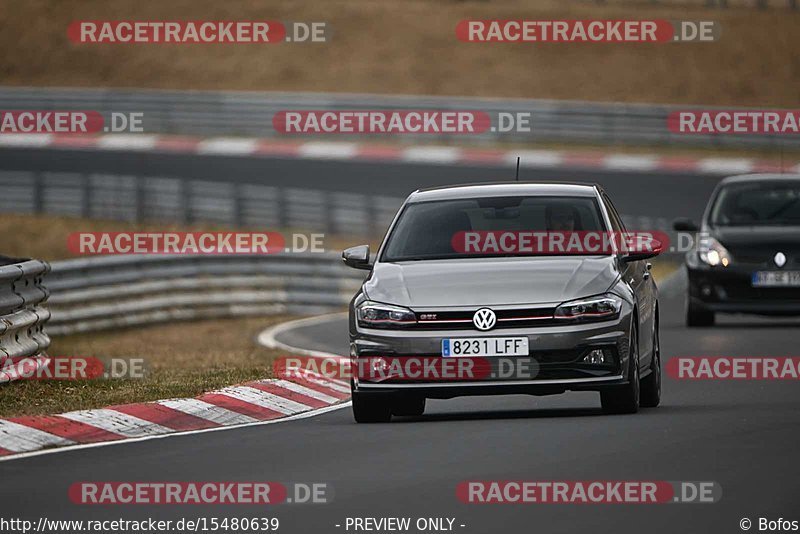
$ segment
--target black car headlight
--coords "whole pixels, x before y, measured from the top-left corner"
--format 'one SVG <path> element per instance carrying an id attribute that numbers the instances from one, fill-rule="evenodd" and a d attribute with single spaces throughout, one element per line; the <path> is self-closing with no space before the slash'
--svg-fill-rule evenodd
<path id="1" fill-rule="evenodd" d="M 388 328 L 405 327 L 411 325 L 416 324 L 416 317 L 413 311 L 407 308 L 368 301 L 365 301 L 358 306 L 356 310 L 356 314 L 359 326 L 371 328 Z"/>
<path id="2" fill-rule="evenodd" d="M 598 296 L 574 300 L 563 303 L 556 308 L 554 315 L 556 319 L 572 320 L 578 322 L 602 321 L 612 319 L 618 317 L 622 306 L 622 299 L 616 295 L 608 293 Z"/>
<path id="3" fill-rule="evenodd" d="M 707 236 L 700 239 L 698 245 L 698 255 L 701 261 L 713 267 L 720 265 L 727 268 L 732 262 L 732 258 L 730 252 L 720 243 L 712 237 Z"/>

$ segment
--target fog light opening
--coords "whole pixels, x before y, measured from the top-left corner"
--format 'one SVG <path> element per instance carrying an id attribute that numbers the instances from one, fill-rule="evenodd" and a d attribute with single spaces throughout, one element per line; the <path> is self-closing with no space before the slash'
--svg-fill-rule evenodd
<path id="1" fill-rule="evenodd" d="M 608 350 L 601 349 L 592 349 L 583 359 L 583 363 L 598 365 L 607 364 L 611 363 L 611 356 Z"/>

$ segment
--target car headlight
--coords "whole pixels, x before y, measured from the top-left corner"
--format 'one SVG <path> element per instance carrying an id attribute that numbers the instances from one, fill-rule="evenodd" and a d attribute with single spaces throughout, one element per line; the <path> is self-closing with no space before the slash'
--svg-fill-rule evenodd
<path id="1" fill-rule="evenodd" d="M 705 236 L 700 239 L 698 245 L 698 255 L 701 261 L 711 266 L 721 265 L 726 267 L 732 263 L 732 259 L 731 255 L 727 249 L 715 239 L 711 237 Z"/>
<path id="2" fill-rule="evenodd" d="M 616 295 L 608 293 L 603 295 L 570 301 L 563 303 L 556 308 L 554 315 L 555 319 L 562 319 L 580 321 L 584 322 L 589 321 L 599 321 L 611 319 L 618 316 L 622 307 L 622 299 Z"/>
<path id="3" fill-rule="evenodd" d="M 356 312 L 359 326 L 373 328 L 391 328 L 407 326 L 417 323 L 415 313 L 409 309 L 402 307 L 366 301 L 357 307 Z"/>

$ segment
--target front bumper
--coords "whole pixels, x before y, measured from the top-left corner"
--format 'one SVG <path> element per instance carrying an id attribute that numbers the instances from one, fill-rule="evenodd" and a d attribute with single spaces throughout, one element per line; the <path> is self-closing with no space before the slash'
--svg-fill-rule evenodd
<path id="1" fill-rule="evenodd" d="M 353 325 L 355 333 L 351 330 L 351 363 L 353 369 L 362 368 L 377 357 L 397 360 L 422 359 L 437 362 L 454 361 L 462 358 L 441 356 L 441 339 L 459 337 L 527 337 L 529 348 L 528 356 L 478 357 L 485 372 L 475 374 L 433 378 L 429 376 L 379 377 L 366 377 L 354 372 L 354 391 L 411 394 L 434 398 L 448 398 L 467 395 L 524 394 L 543 395 L 561 393 L 568 390 L 588 390 L 597 391 L 627 384 L 629 337 L 632 315 L 630 307 L 626 303 L 618 319 L 603 322 L 557 326 L 496 329 L 488 332 L 473 330 L 399 330 L 367 329 Z M 604 350 L 610 361 L 603 364 L 589 364 L 582 361 L 585 355 L 596 349 Z"/>
<path id="2" fill-rule="evenodd" d="M 691 257 L 687 257 L 688 290 L 690 302 L 693 306 L 707 309 L 715 312 L 732 313 L 745 313 L 767 315 L 800 315 L 800 287 L 752 287 L 752 276 L 755 271 L 777 270 L 769 265 L 735 263 L 727 267 L 718 266 L 710 267 Z"/>

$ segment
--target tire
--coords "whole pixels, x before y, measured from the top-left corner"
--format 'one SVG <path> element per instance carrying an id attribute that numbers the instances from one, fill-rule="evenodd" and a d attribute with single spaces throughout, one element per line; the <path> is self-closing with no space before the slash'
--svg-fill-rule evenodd
<path id="1" fill-rule="evenodd" d="M 424 413 L 426 404 L 426 397 L 412 397 L 398 397 L 394 402 L 392 406 L 392 414 L 398 416 L 420 416 Z"/>
<path id="2" fill-rule="evenodd" d="M 715 313 L 707 308 L 694 304 L 690 301 L 687 305 L 686 310 L 686 326 L 691 327 L 705 327 L 714 326 L 715 322 Z"/>
<path id="3" fill-rule="evenodd" d="M 389 422 L 391 419 L 392 411 L 391 398 L 386 395 L 379 395 L 353 391 L 351 384 L 352 398 L 352 409 L 354 418 L 357 423 L 376 423 Z"/>
<path id="4" fill-rule="evenodd" d="M 657 322 L 656 324 L 653 342 L 653 357 L 651 363 L 651 373 L 641 381 L 640 404 L 643 407 L 657 407 L 660 403 L 662 375 L 661 368 L 659 327 Z"/>
<path id="5" fill-rule="evenodd" d="M 638 412 L 640 400 L 639 360 L 638 337 L 638 331 L 635 325 L 632 332 L 629 353 L 629 360 L 628 383 L 623 386 L 618 387 L 601 392 L 601 404 L 604 411 L 610 414 L 632 414 Z"/>

